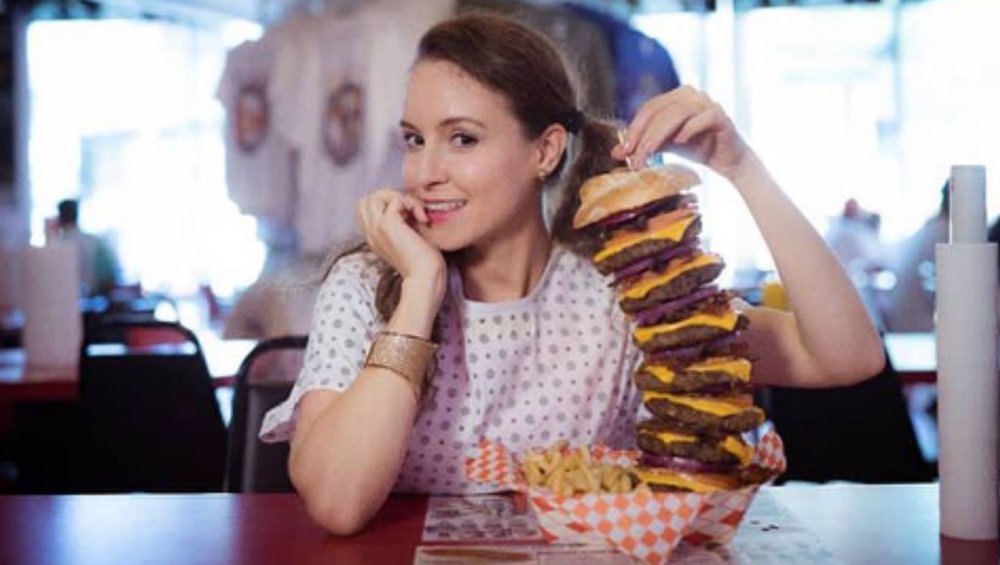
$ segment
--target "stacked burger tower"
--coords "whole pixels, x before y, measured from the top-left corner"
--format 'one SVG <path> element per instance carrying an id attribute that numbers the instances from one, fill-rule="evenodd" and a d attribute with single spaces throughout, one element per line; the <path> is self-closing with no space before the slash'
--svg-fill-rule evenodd
<path id="1" fill-rule="evenodd" d="M 696 173 L 687 167 L 673 164 L 640 170 L 620 169 L 589 179 L 580 190 L 581 205 L 574 219 L 574 228 L 597 231 L 602 246 L 592 259 L 599 271 L 612 278 L 620 307 L 636 324 L 633 337 L 644 357 L 633 377 L 650 417 L 637 425 L 637 442 L 642 452 L 638 476 L 654 490 L 708 492 L 738 488 L 751 481 L 758 470 L 750 467 L 753 449 L 741 436 L 764 421 L 763 411 L 753 406 L 750 385 L 751 363 L 739 338 L 749 321 L 730 305 L 735 295 L 712 284 L 724 268 L 722 257 L 700 249 L 701 218 L 695 196 L 689 189 L 701 182 Z"/>

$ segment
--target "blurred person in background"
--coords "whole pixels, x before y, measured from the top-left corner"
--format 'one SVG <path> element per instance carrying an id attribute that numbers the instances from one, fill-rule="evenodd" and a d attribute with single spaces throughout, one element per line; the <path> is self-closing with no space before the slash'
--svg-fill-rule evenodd
<path id="1" fill-rule="evenodd" d="M 850 198 L 845 203 L 841 214 L 833 219 L 824 237 L 830 247 L 858 290 L 867 311 L 880 330 L 884 329 L 885 323 L 879 307 L 875 289 L 876 276 L 884 269 L 884 249 L 879 237 L 881 218 L 879 214 L 863 209 L 856 199 Z"/>
<path id="2" fill-rule="evenodd" d="M 80 276 L 81 296 L 86 297 L 108 294 L 119 281 L 120 271 L 118 259 L 112 247 L 103 239 L 95 235 L 84 232 L 79 228 L 79 205 L 76 199 L 64 199 L 57 204 L 56 235 L 62 239 L 75 241 L 79 247 L 80 259 Z"/>
<path id="3" fill-rule="evenodd" d="M 842 213 L 833 219 L 825 237 L 828 244 L 856 284 L 863 283 L 869 274 L 880 269 L 883 263 L 882 248 L 879 238 L 880 215 L 864 210 L 855 198 L 851 198 L 845 202 Z"/>
<path id="4" fill-rule="evenodd" d="M 887 330 L 895 332 L 926 332 L 933 331 L 935 277 L 934 262 L 936 244 L 946 242 L 948 235 L 949 202 L 948 195 L 950 182 L 946 181 L 942 187 L 940 203 L 937 213 L 926 221 L 921 228 L 899 243 L 892 256 L 893 260 L 890 267 L 896 276 L 897 282 L 888 295 L 885 307 L 885 319 Z"/>

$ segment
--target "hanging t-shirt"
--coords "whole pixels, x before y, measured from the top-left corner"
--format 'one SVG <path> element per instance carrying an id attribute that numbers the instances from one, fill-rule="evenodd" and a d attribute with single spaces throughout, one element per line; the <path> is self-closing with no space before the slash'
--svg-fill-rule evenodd
<path id="1" fill-rule="evenodd" d="M 365 2 L 342 9 L 330 9 L 317 16 L 298 45 L 282 54 L 268 95 L 275 107 L 275 127 L 298 151 L 298 203 L 295 220 L 303 253 L 319 253 L 360 234 L 354 219 L 355 202 L 378 187 L 400 187 L 403 146 L 399 127 L 406 82 L 406 72 L 415 55 L 417 41 L 426 29 L 450 13 L 450 2 L 443 0 L 417 3 Z"/>
<path id="2" fill-rule="evenodd" d="M 303 18 L 294 18 L 268 31 L 260 40 L 244 42 L 229 52 L 221 79 L 217 88 L 217 96 L 226 109 L 226 175 L 229 196 L 244 214 L 252 215 L 280 225 L 291 224 L 295 204 L 292 159 L 292 148 L 287 139 L 275 134 L 273 108 L 268 96 L 269 85 L 281 51 L 297 38 L 306 23 Z"/>
<path id="3" fill-rule="evenodd" d="M 630 378 L 640 356 L 630 337 L 631 326 L 618 307 L 614 291 L 587 259 L 556 245 L 540 281 L 525 298 L 499 303 L 484 303 L 465 298 L 461 277 L 453 266 L 449 273 L 449 288 L 438 318 L 441 342 L 436 356 L 437 368 L 426 400 L 415 422 L 395 490 L 443 493 L 483 492 L 489 488 L 466 480 L 462 462 L 482 437 L 501 441 L 515 452 L 563 439 L 578 443 L 603 443 L 618 447 L 634 447 L 636 413 L 641 398 Z M 382 326 L 373 302 L 378 279 L 378 263 L 372 253 L 350 255 L 337 263 L 322 286 L 313 315 L 312 328 L 303 369 L 288 399 L 266 415 L 260 436 L 267 441 L 287 440 L 294 431 L 298 403 L 304 394 L 313 389 L 346 390 L 361 371 L 369 344 Z"/>

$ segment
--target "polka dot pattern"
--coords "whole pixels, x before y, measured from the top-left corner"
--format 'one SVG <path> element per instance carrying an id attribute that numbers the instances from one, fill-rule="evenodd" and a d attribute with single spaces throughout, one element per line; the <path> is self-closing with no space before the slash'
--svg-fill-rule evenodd
<path id="1" fill-rule="evenodd" d="M 633 447 L 636 413 L 640 399 L 631 381 L 631 372 L 641 356 L 629 337 L 630 328 L 615 301 L 614 291 L 588 261 L 557 245 L 538 286 L 525 298 L 501 303 L 484 303 L 465 299 L 460 276 L 454 268 L 450 273 L 449 290 L 438 321 L 442 329 L 437 372 L 414 426 L 396 491 L 454 493 L 479 492 L 488 487 L 467 482 L 462 471 L 464 458 L 483 436 L 503 443 L 516 452 L 563 438 L 576 442 L 604 443 L 621 448 Z M 339 262 L 319 293 L 305 366 L 289 399 L 268 414 L 261 434 L 267 440 L 287 439 L 294 428 L 295 407 L 302 394 L 314 388 L 346 389 L 360 370 L 370 341 L 378 330 L 377 316 L 372 305 L 378 269 L 372 257 L 352 256 Z"/>

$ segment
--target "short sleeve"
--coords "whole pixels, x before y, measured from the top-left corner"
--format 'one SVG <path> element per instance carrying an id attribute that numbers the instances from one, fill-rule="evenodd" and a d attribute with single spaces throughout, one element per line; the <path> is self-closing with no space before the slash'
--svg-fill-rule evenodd
<path id="1" fill-rule="evenodd" d="M 266 414 L 260 433 L 261 439 L 268 442 L 288 440 L 293 434 L 300 400 L 308 392 L 315 389 L 325 389 L 342 393 L 352 384 L 361 370 L 369 345 L 381 325 L 374 302 L 378 275 L 376 266 L 362 254 L 348 255 L 335 264 L 320 289 L 313 311 L 309 340 L 300 374 L 288 398 Z"/>

